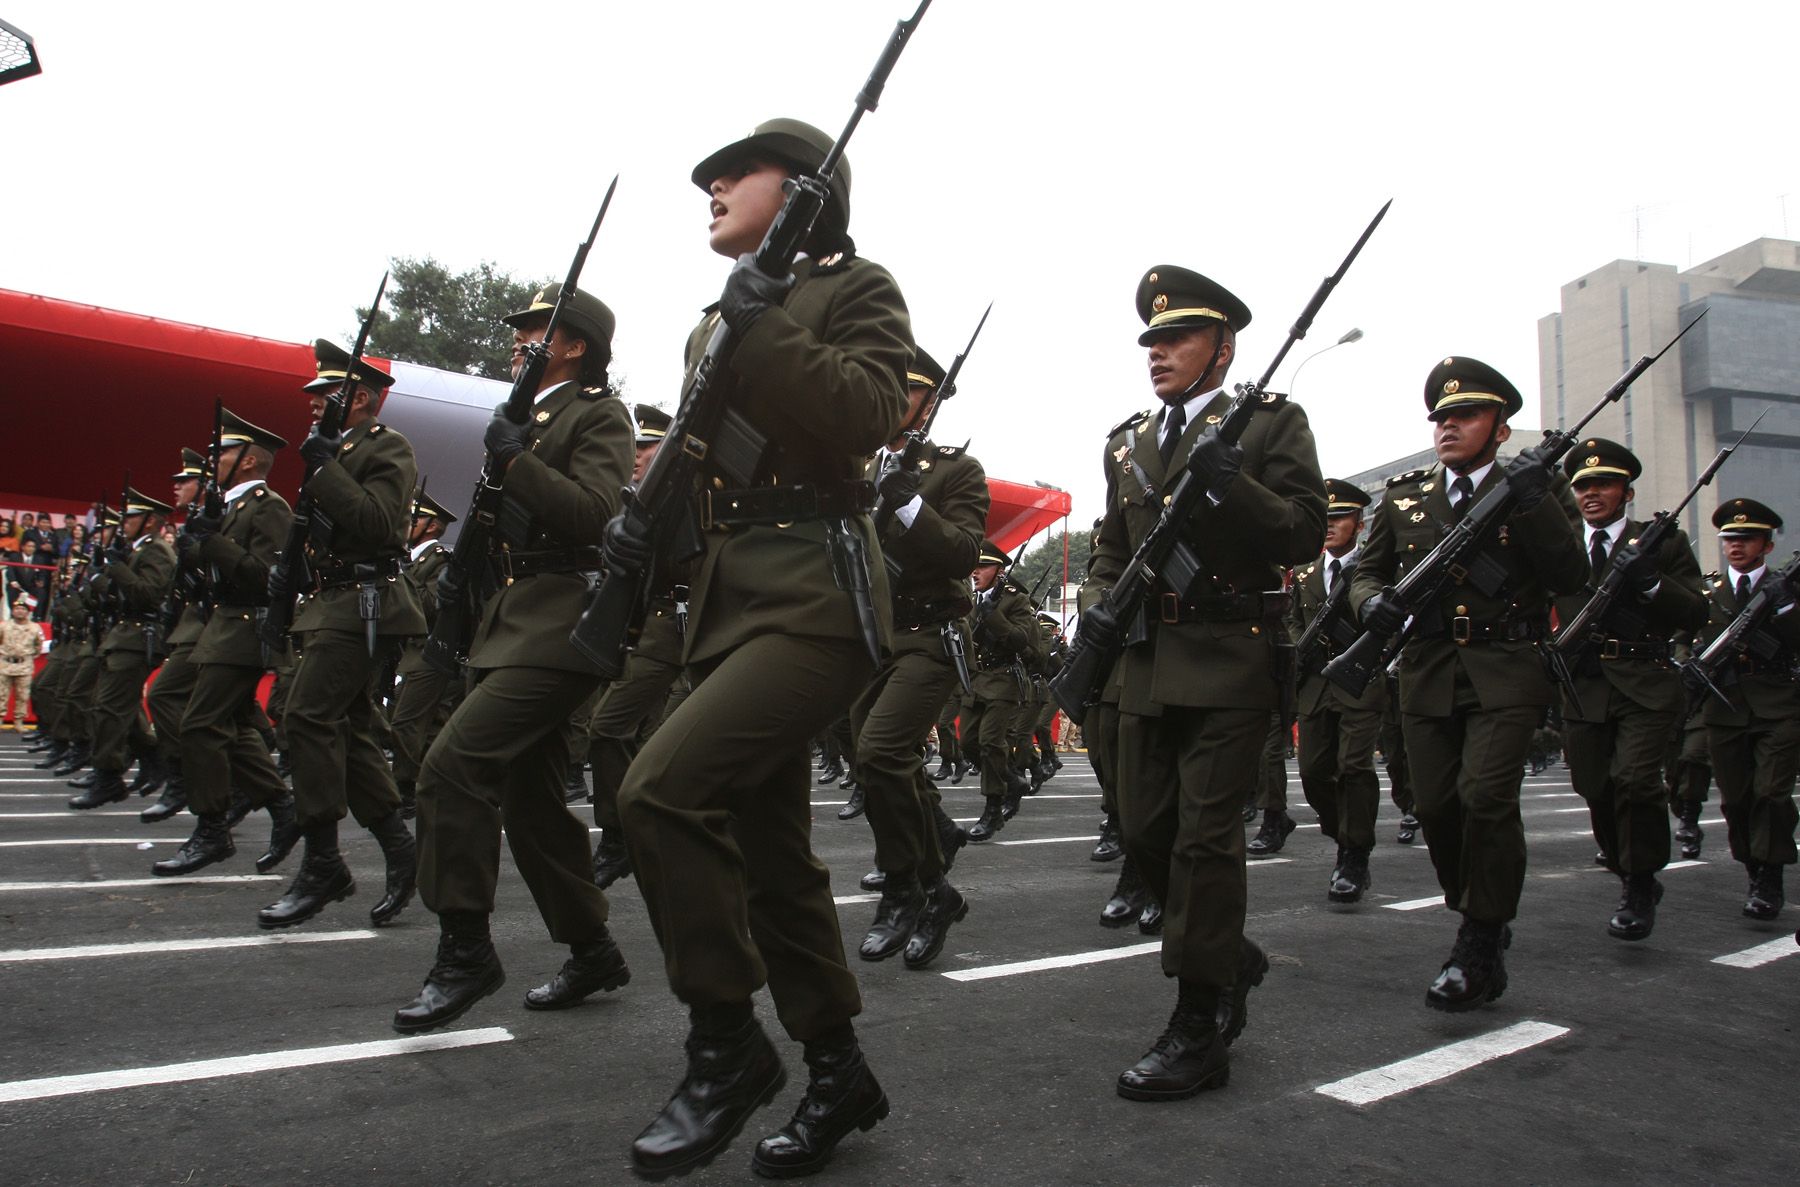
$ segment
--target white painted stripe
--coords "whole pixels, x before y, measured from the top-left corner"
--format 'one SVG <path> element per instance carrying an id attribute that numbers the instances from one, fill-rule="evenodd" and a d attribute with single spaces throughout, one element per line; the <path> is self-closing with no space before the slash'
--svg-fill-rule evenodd
<path id="1" fill-rule="evenodd" d="M 0 792 L 0 800 L 17 800 L 54 798 L 66 800 L 69 796 L 64 792 L 40 792 L 36 793 L 24 792 Z"/>
<path id="2" fill-rule="evenodd" d="M 158 843 L 137 838 L 118 838 L 94 838 L 48 839 L 24 841 L 0 841 L 0 848 L 60 846 L 110 845 L 141 845 L 148 846 Z"/>
<path id="3" fill-rule="evenodd" d="M 1664 870 L 1671 870 L 1701 866 L 1708 864 L 1706 861 L 1697 859 L 1688 859 L 1671 862 L 1664 866 Z"/>
<path id="4" fill-rule="evenodd" d="M 43 774 L 19 778 L 0 776 L 0 784 L 18 784 L 41 783 L 48 781 L 58 781 L 67 777 L 55 776 L 47 772 Z"/>
<path id="5" fill-rule="evenodd" d="M 149 878 L 82 881 L 0 882 L 0 893 L 72 890 L 106 890 L 151 887 L 171 887 L 202 884 L 262 883 L 284 880 L 282 875 L 271 874 L 267 875 L 225 875 L 186 877 L 153 877 Z"/>
<path id="6" fill-rule="evenodd" d="M 1072 967 L 1127 958 L 1161 950 L 1161 940 L 1135 945 L 997 965 L 977 969 L 948 972 L 941 975 L 953 980 L 967 982 L 999 978 L 1052 969 Z"/>
<path id="7" fill-rule="evenodd" d="M 513 1036 L 503 1028 L 499 1027 L 248 1055 L 139 1068 L 0 1083 L 0 1104 L 127 1088 L 174 1083 L 452 1049 L 510 1041 Z"/>
<path id="8" fill-rule="evenodd" d="M 1042 844 L 1086 842 L 1097 842 L 1097 836 L 1093 834 L 1078 836 L 1066 837 L 1034 838 L 992 842 L 999 846 L 1033 845 Z"/>
<path id="9" fill-rule="evenodd" d="M 1099 799 L 1103 798 L 1101 793 L 1040 793 L 1026 798 L 1037 800 L 1076 800 Z"/>
<path id="10" fill-rule="evenodd" d="M 1570 1033 L 1568 1028 L 1535 1021 L 1525 1021 L 1485 1035 L 1454 1043 L 1405 1059 L 1318 1087 L 1315 1092 L 1355 1105 L 1367 1105 L 1434 1083 L 1487 1062 L 1527 1049 Z"/>
<path id="11" fill-rule="evenodd" d="M 1534 814 L 1563 814 L 1588 813 L 1589 809 L 1585 806 L 1580 807 L 1548 809 Z"/>
<path id="12" fill-rule="evenodd" d="M 1577 793 L 1570 792 L 1566 793 L 1538 793 L 1526 798 L 1539 799 L 1574 798 L 1580 798 Z"/>
<path id="13" fill-rule="evenodd" d="M 330 942 L 376 938 L 373 929 L 329 932 L 306 932 L 224 937 L 198 937 L 186 940 L 111 944 L 50 948 L 0 950 L 0 963 L 15 963 L 193 951 L 262 947 L 285 944 Z"/>
<path id="14" fill-rule="evenodd" d="M 877 901 L 882 897 L 875 893 L 861 893 L 849 895 L 834 897 L 833 902 L 837 905 L 847 905 Z"/>
<path id="15" fill-rule="evenodd" d="M 1290 863 L 1293 859 L 1276 857 L 1274 858 L 1246 859 L 1246 868 L 1255 868 Z"/>
<path id="16" fill-rule="evenodd" d="M 1392 903 L 1382 904 L 1384 908 L 1399 911 L 1411 911 L 1445 905 L 1445 898 L 1440 895 L 1434 897 L 1409 900 Z"/>
<path id="17" fill-rule="evenodd" d="M 1800 944 L 1791 936 L 1784 935 L 1780 938 L 1742 951 L 1714 958 L 1712 962 L 1730 967 L 1748 969 L 1760 967 L 1780 959 L 1800 954 Z"/>
<path id="18" fill-rule="evenodd" d="M 57 812 L 0 813 L 0 820 L 41 819 L 67 819 L 76 817 L 76 810 L 65 810 Z M 137 818 L 141 814 L 138 809 L 112 811 L 86 810 L 82 818 L 103 817 L 126 817 Z"/>

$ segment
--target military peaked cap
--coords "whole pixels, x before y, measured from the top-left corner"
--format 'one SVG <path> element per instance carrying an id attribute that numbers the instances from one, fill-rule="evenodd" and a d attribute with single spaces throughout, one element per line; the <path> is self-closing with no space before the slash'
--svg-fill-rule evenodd
<path id="1" fill-rule="evenodd" d="M 317 339 L 313 344 L 316 366 L 316 378 L 302 387 L 305 392 L 326 392 L 342 387 L 351 361 L 350 353 L 327 339 Z M 356 383 L 383 392 L 396 381 L 391 375 L 374 367 L 371 361 L 364 357 L 357 366 L 354 378 Z"/>
<path id="2" fill-rule="evenodd" d="M 605 348 L 609 358 L 616 321 L 613 312 L 596 297 L 578 288 L 564 307 L 560 324 L 567 327 L 596 345 Z M 516 328 L 535 318 L 548 317 L 561 292 L 561 282 L 553 282 L 536 291 L 526 309 L 505 315 L 501 321 Z"/>
<path id="3" fill-rule="evenodd" d="M 1011 558 L 1007 553 L 991 540 L 984 539 L 980 547 L 977 566 L 999 565 L 1003 568 L 1010 566 Z"/>
<path id="4" fill-rule="evenodd" d="M 452 513 L 422 488 L 415 495 L 410 513 L 414 517 L 433 517 L 446 525 L 456 522 L 458 517 Z"/>
<path id="5" fill-rule="evenodd" d="M 821 130 L 799 120 L 776 118 L 758 125 L 749 135 L 710 154 L 695 167 L 691 175 L 694 184 L 708 193 L 712 182 L 746 160 L 761 157 L 771 158 L 808 173 L 817 172 L 835 140 Z M 824 213 L 840 229 L 848 229 L 850 214 L 851 169 L 847 157 L 841 157 L 836 167 Z"/>
<path id="6" fill-rule="evenodd" d="M 1432 369 L 1425 382 L 1424 397 L 1429 419 L 1436 420 L 1443 413 L 1453 408 L 1473 406 L 1503 406 L 1505 418 L 1517 414 L 1523 407 L 1523 398 L 1511 382 L 1491 366 L 1472 358 L 1452 356 L 1445 358 Z"/>
<path id="7" fill-rule="evenodd" d="M 184 447 L 182 451 L 182 465 L 180 470 L 170 476 L 172 481 L 200 480 L 205 477 L 207 459 L 205 455 L 192 449 Z"/>
<path id="8" fill-rule="evenodd" d="M 228 409 L 221 409 L 221 446 L 254 445 L 274 453 L 287 446 L 288 442 L 279 435 L 247 421 Z"/>
<path id="9" fill-rule="evenodd" d="M 656 406 L 645 404 L 636 404 L 633 409 L 636 426 L 635 444 L 642 446 L 658 443 L 664 439 L 673 419 L 671 414 Z"/>
<path id="10" fill-rule="evenodd" d="M 909 386 L 921 386 L 936 391 L 944 380 L 947 372 L 923 348 L 915 346 L 913 358 L 908 370 L 907 381 Z"/>
<path id="11" fill-rule="evenodd" d="M 156 514 L 168 517 L 174 513 L 174 508 L 168 504 L 144 494 L 129 486 L 125 493 L 124 515 Z"/>
<path id="12" fill-rule="evenodd" d="M 1173 265 L 1157 265 L 1146 273 L 1137 288 L 1136 309 L 1147 328 L 1138 338 L 1139 346 L 1147 346 L 1159 332 L 1189 329 L 1224 322 L 1235 331 L 1241 331 L 1251 323 L 1252 315 L 1248 307 L 1225 287 L 1196 272 Z"/>
<path id="13" fill-rule="evenodd" d="M 1642 473 L 1642 463 L 1629 449 L 1611 440 L 1595 437 L 1585 439 L 1578 443 L 1564 461 L 1564 470 L 1572 484 L 1591 478 L 1621 478 L 1628 483 L 1634 482 Z"/>
<path id="14" fill-rule="evenodd" d="M 1325 484 L 1328 501 L 1328 516 L 1334 517 L 1359 513 L 1371 503 L 1371 496 L 1361 488 L 1344 480 L 1327 478 Z"/>
<path id="15" fill-rule="evenodd" d="M 1775 511 L 1759 501 L 1743 498 L 1735 498 L 1721 503 L 1711 518 L 1720 538 L 1747 537 L 1772 533 L 1782 529 L 1783 521 Z"/>

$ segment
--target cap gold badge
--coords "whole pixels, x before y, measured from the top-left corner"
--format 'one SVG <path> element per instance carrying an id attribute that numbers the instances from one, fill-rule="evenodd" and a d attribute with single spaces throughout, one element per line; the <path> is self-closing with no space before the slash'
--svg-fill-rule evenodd
<path id="1" fill-rule="evenodd" d="M 549 411 L 539 411 L 535 418 L 537 422 L 541 424 L 547 422 L 550 417 Z"/>
<path id="2" fill-rule="evenodd" d="M 1457 393 L 1460 389 L 1460 384 L 1458 380 L 1453 379 L 1446 382 L 1443 386 L 1443 394 L 1450 395 Z"/>
<path id="3" fill-rule="evenodd" d="M 1733 516 L 1733 522 L 1740 523 L 1747 522 L 1748 516 L 1742 512 Z"/>
<path id="4" fill-rule="evenodd" d="M 1585 463 L 1588 467 L 1598 466 L 1601 460 L 1598 455 L 1591 455 L 1586 458 Z"/>
<path id="5" fill-rule="evenodd" d="M 1159 279 L 1159 273 L 1152 271 L 1147 278 L 1148 282 L 1152 284 L 1156 283 Z"/>
<path id="6" fill-rule="evenodd" d="M 1160 313 L 1166 310 L 1168 303 L 1167 295 L 1158 293 L 1154 298 L 1151 304 L 1151 307 L 1154 313 Z"/>

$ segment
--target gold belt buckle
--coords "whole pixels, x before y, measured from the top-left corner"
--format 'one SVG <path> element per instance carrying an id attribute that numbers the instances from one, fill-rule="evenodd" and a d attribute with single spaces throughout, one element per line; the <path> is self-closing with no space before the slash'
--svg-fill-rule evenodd
<path id="1" fill-rule="evenodd" d="M 510 587 L 514 582 L 514 574 L 509 545 L 503 543 L 500 561 L 500 572 L 505 586 Z"/>
<path id="2" fill-rule="evenodd" d="M 1172 592 L 1166 592 L 1161 595 L 1161 621 L 1166 624 L 1177 624 L 1181 621 L 1180 616 L 1180 601 L 1178 595 Z"/>
<path id="3" fill-rule="evenodd" d="M 1614 660 L 1620 658 L 1621 651 L 1619 638 L 1610 638 L 1603 641 L 1601 649 L 1601 659 Z"/>
<path id="4" fill-rule="evenodd" d="M 1472 626 L 1471 619 L 1467 616 L 1454 616 L 1451 621 L 1451 635 L 1454 642 L 1459 645 L 1465 645 L 1471 640 Z"/>

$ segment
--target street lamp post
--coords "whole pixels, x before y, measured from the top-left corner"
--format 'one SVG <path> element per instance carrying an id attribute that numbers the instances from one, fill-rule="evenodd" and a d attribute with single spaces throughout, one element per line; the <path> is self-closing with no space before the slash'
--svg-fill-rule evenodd
<path id="1" fill-rule="evenodd" d="M 1296 368 L 1288 384 L 1290 397 L 1297 389 L 1298 377 L 1306 365 L 1315 358 L 1340 346 L 1359 341 L 1364 337 L 1364 332 L 1359 328 L 1352 328 L 1341 336 L 1337 341 L 1307 356 Z"/>

